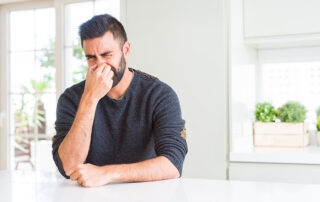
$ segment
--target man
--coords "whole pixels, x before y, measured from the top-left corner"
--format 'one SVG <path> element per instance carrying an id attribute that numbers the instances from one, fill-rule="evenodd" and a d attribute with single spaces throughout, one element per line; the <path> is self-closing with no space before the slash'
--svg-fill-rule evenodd
<path id="1" fill-rule="evenodd" d="M 127 40 L 126 33 L 121 23 L 112 16 L 106 14 L 94 17 L 80 26 L 79 31 L 82 46 L 89 66 L 85 80 L 69 88 L 60 96 L 57 107 L 56 134 L 53 139 L 53 158 L 61 174 L 65 177 L 76 181 L 84 187 L 100 186 L 112 182 L 128 182 L 160 180 L 180 177 L 185 156 L 188 151 L 184 126 L 185 122 L 181 117 L 181 112 L 178 97 L 170 87 L 156 78 L 140 71 L 128 67 L 127 62 L 130 52 L 130 44 Z"/>

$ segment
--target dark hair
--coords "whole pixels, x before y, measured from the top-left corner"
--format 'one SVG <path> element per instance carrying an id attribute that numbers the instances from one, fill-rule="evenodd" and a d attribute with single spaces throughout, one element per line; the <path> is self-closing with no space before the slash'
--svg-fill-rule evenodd
<path id="1" fill-rule="evenodd" d="M 103 36 L 106 32 L 110 31 L 113 35 L 114 39 L 115 39 L 119 40 L 121 47 L 127 40 L 127 36 L 125 30 L 123 26 L 117 19 L 112 16 L 107 14 L 102 14 L 104 15 L 98 15 L 91 18 L 91 19 L 80 25 L 79 29 L 79 33 L 81 41 L 81 45 L 83 46 L 83 40 L 90 39 Z"/>

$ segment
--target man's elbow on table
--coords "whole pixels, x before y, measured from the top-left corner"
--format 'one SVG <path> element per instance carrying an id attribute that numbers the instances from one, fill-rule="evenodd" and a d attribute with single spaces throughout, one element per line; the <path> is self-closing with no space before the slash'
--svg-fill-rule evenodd
<path id="1" fill-rule="evenodd" d="M 167 179 L 171 179 L 178 178 L 180 177 L 180 173 L 178 169 L 168 158 L 164 156 L 160 156 L 160 158 L 162 158 L 166 163 L 165 162 L 166 166 L 166 169 L 165 167 L 166 173 L 165 171 L 166 175 L 164 178 Z"/>
<path id="2" fill-rule="evenodd" d="M 59 150 L 58 149 L 58 154 L 61 160 L 62 167 L 66 175 L 66 176 L 70 176 L 73 170 L 76 166 L 80 164 L 81 163 L 78 163 L 71 159 L 77 159 L 75 158 L 68 157 L 68 154 L 62 155 L 64 156 L 60 155 L 63 153 Z"/>

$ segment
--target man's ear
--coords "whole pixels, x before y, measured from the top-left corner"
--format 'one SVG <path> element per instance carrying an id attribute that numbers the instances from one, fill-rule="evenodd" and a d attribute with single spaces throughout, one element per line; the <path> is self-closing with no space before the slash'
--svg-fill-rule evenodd
<path id="1" fill-rule="evenodd" d="M 126 59 L 129 57 L 130 53 L 130 43 L 127 41 L 126 41 L 123 46 L 123 52 Z"/>

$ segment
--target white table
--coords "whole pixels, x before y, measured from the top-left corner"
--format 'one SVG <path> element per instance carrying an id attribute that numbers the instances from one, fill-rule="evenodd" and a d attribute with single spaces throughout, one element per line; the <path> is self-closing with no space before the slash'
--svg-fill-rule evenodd
<path id="1" fill-rule="evenodd" d="M 79 186 L 74 182 L 65 179 L 61 177 L 57 173 L 43 172 L 20 172 L 0 171 L 0 202 L 26 202 L 30 201 L 49 202 L 58 202 L 62 201 L 79 202 L 83 201 L 88 202 L 106 202 L 110 201 L 115 202 L 130 202 L 135 201 L 139 202 L 172 201 L 178 202 L 182 201 L 191 202 L 209 201 L 218 202 L 301 202 L 320 201 L 320 185 L 302 184 L 268 183 L 262 182 L 248 182 L 217 180 L 191 179 L 182 178 L 162 181 L 138 183 L 123 183 L 111 184 L 95 188 L 84 188 Z"/>

